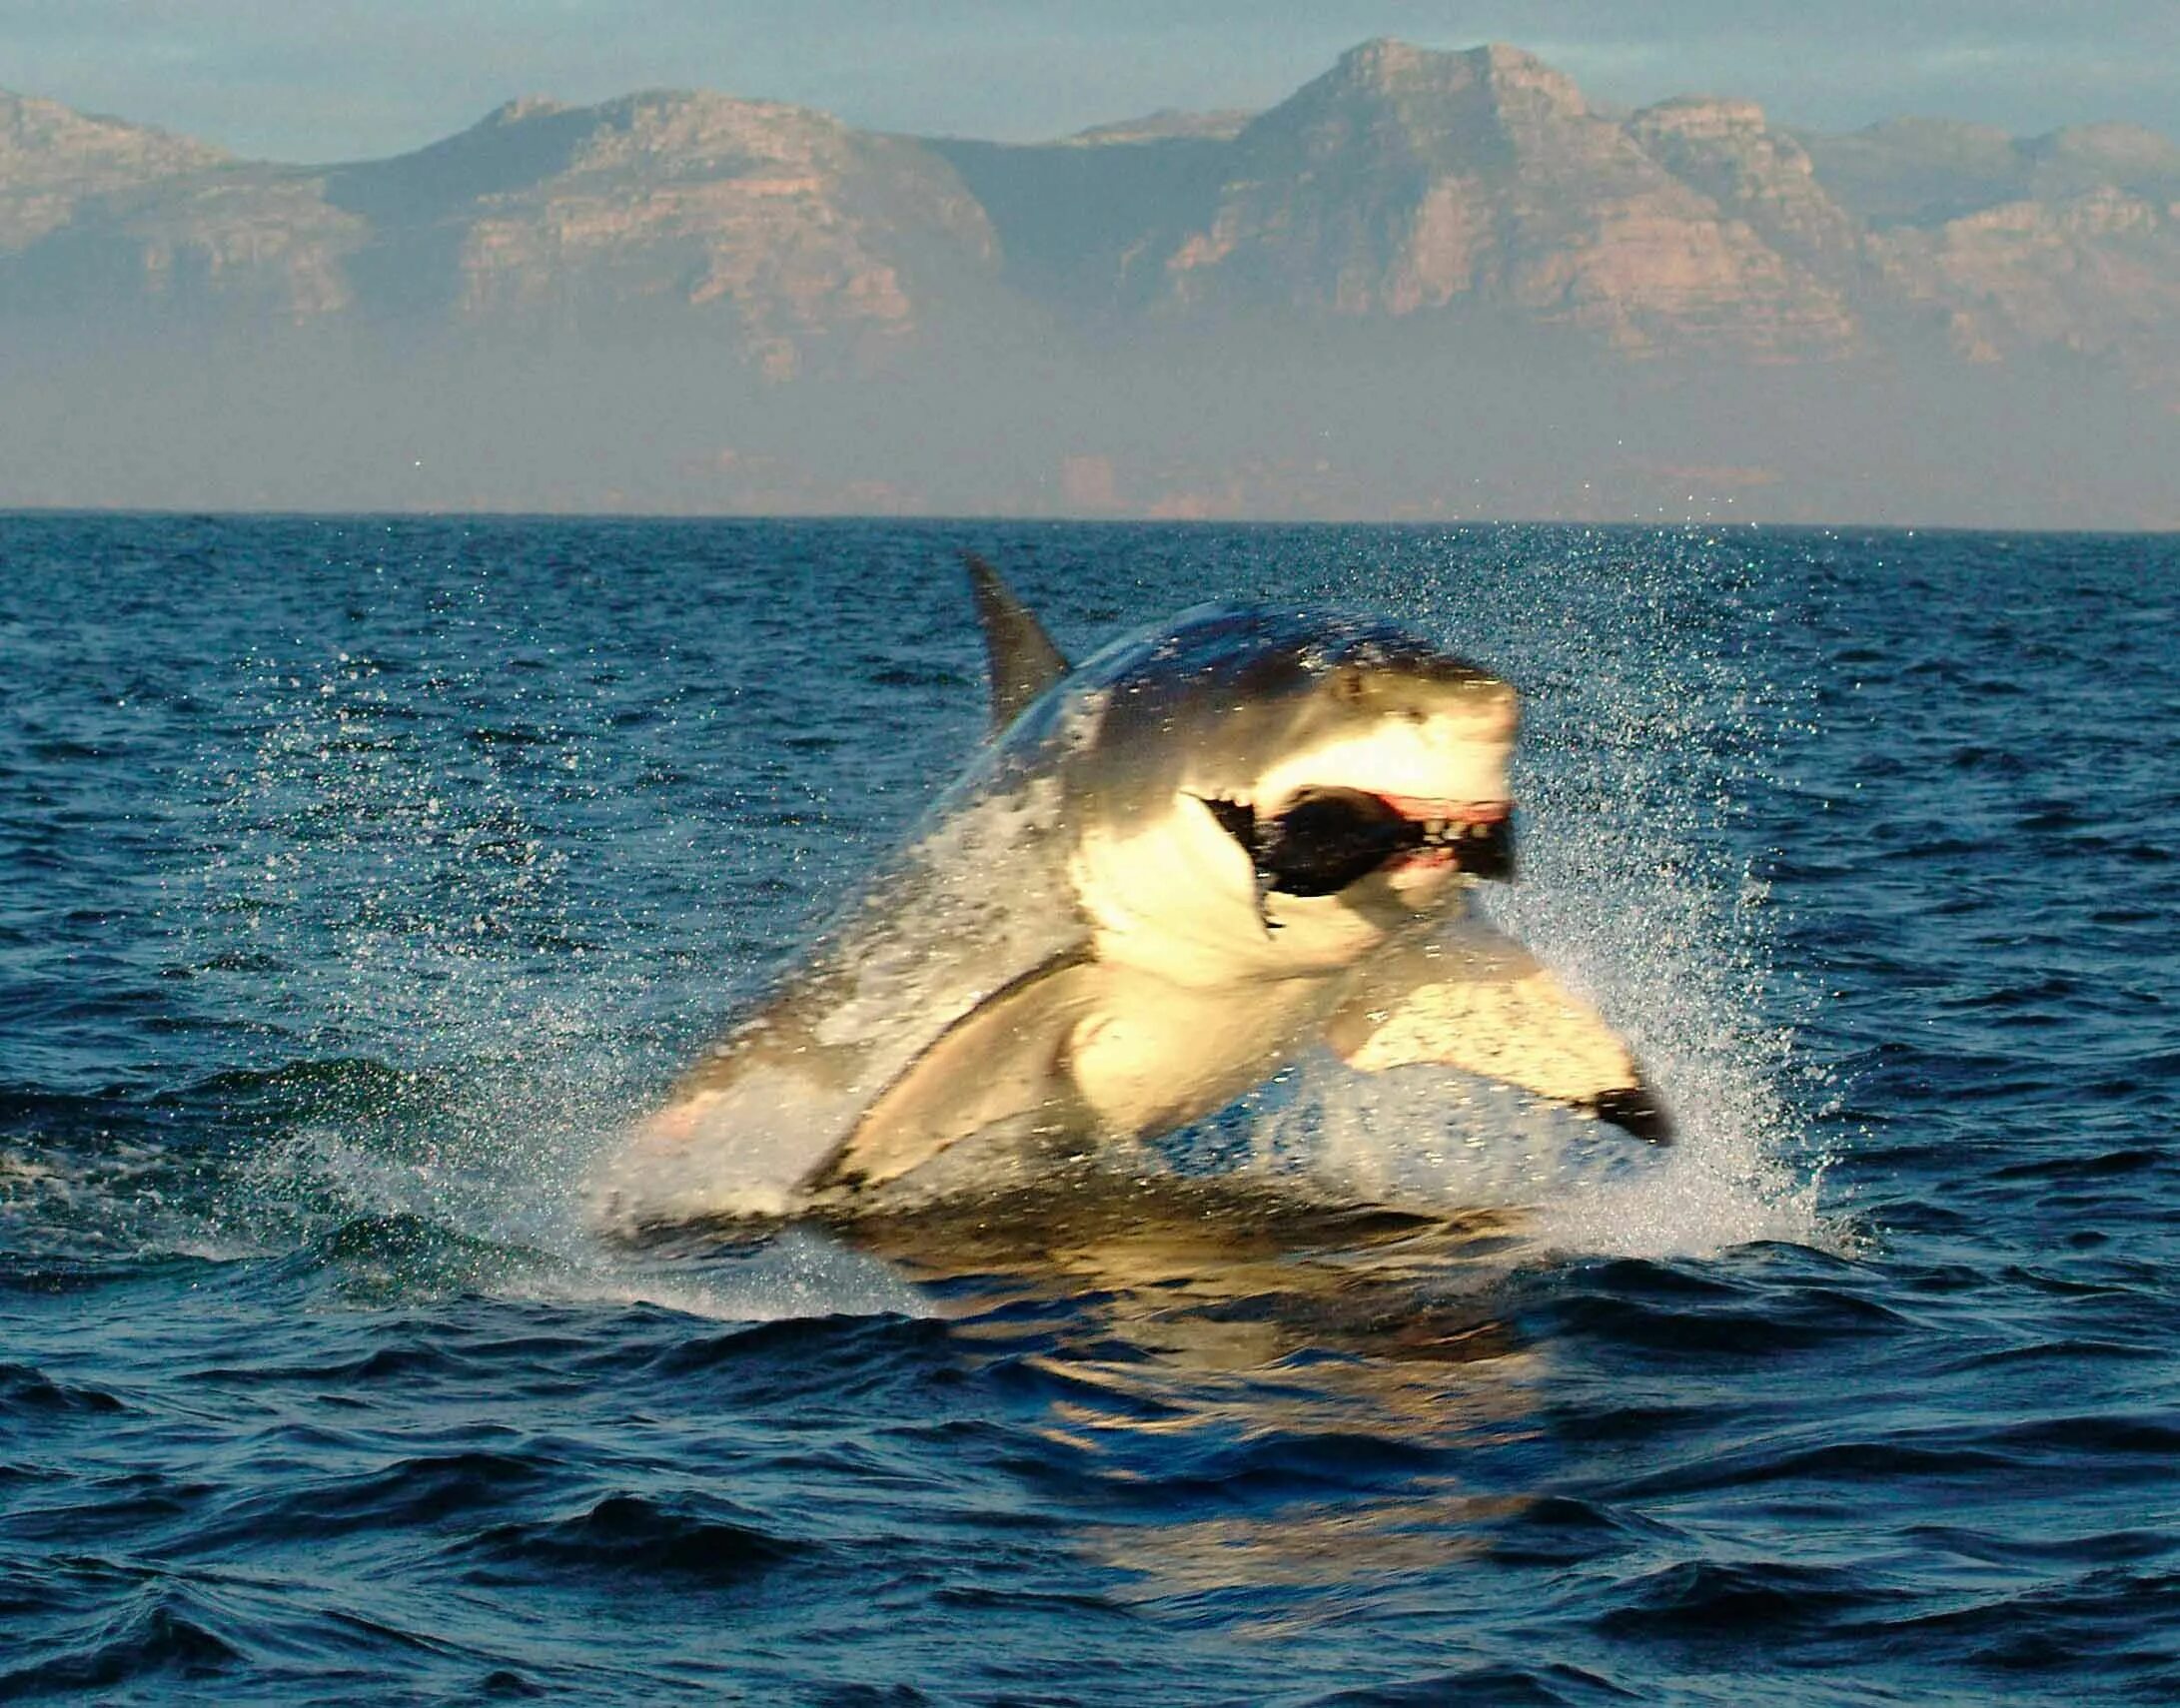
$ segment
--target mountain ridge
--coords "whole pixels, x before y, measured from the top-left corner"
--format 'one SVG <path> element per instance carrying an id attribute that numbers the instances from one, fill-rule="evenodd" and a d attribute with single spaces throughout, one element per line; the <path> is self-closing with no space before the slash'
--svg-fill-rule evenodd
<path id="1" fill-rule="evenodd" d="M 1031 145 L 872 133 L 806 107 L 703 90 L 649 89 L 586 105 L 520 96 L 452 135 L 391 158 L 314 167 L 239 159 L 203 142 L 0 93 L 0 329 L 22 349 L 155 350 L 163 373 L 199 346 L 245 368 L 259 361 L 367 374 L 408 363 L 473 362 L 504 377 L 543 364 L 603 376 L 615 358 L 656 362 L 670 391 L 700 370 L 740 415 L 791 421 L 806 390 L 814 444 L 824 386 L 939 387 L 965 380 L 1028 412 L 1059 375 L 1120 409 L 1117 372 L 1181 367 L 1242 421 L 1243 374 L 1273 358 L 1324 385 L 1407 388 L 1414 373 L 1496 373 L 1494 351 L 1522 346 L 1543 366 L 1602 375 L 1693 370 L 1710 385 L 1769 369 L 1885 376 L 2005 372 L 2038 387 L 2061 375 L 2145 400 L 2152 422 L 2180 413 L 2180 144 L 2136 126 L 2084 124 L 2025 139 L 1953 121 L 1901 118 L 1840 137 L 1776 126 L 1753 101 L 1684 95 L 1625 113 L 1597 105 L 1562 71 L 1508 43 L 1445 51 L 1384 38 L 1360 44 L 1286 99 L 1254 115 L 1161 113 Z M 1096 473 L 1097 452 L 1056 450 L 1062 500 L 1096 506 L 1129 485 Z M 775 454 L 746 447 L 681 455 L 681 465 L 749 470 Z M 1271 480 L 1244 472 L 1170 501 L 1211 505 Z M 1056 448 L 1076 429 L 1039 416 L 1032 425 Z"/>

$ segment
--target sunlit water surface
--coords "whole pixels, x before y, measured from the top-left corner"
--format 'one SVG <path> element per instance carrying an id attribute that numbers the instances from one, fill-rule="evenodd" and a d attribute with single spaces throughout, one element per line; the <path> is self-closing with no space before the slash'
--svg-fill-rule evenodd
<path id="1" fill-rule="evenodd" d="M 2180 949 L 2180 540 L 1666 531 L 0 517 L 0 1696 L 297 1704 L 484 1700 L 1122 1703 L 2169 1701 L 2180 1695 L 2180 1169 L 2173 1160 Z M 1393 614 L 1524 687 L 1523 880 L 1489 905 L 1624 1027 L 1675 1105 L 1684 1141 L 1660 1156 L 1422 1069 L 1360 1082 L 1314 1060 L 1159 1153 L 1165 1175 L 959 1219 L 618 1246 L 589 1231 L 580 1182 L 599 1148 L 908 826 L 981 735 L 981 667 L 955 558 L 967 546 L 1003 564 L 1073 650 L 1211 595 Z"/>

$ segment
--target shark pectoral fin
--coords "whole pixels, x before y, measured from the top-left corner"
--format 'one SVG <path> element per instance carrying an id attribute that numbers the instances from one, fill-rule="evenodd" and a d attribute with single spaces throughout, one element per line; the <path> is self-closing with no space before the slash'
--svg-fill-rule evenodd
<path id="1" fill-rule="evenodd" d="M 1519 943 L 1473 920 L 1444 938 L 1399 951 L 1366 972 L 1325 1028 L 1327 1041 L 1353 1068 L 1373 1072 L 1414 1063 L 1441 1063 L 1576 1108 L 1652 1143 L 1670 1143 L 1670 1119 L 1627 1046 L 1592 1005 L 1572 993 Z"/>
<path id="2" fill-rule="evenodd" d="M 1063 1130 L 1081 1120 L 1065 1058 L 1074 1027 L 1101 994 L 1103 971 L 1093 962 L 1065 960 L 1048 964 L 1004 987 L 948 1028 L 908 1066 L 865 1112 L 842 1147 L 807 1183 L 809 1190 L 876 1186 L 910 1173 L 953 1145 L 999 1124 L 1028 1117 L 1030 1130 Z"/>

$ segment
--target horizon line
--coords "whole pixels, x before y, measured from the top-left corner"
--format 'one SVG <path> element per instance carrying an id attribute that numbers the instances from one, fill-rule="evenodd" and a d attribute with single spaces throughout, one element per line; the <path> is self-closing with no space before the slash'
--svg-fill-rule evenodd
<path id="1" fill-rule="evenodd" d="M 2180 524 L 2086 526 L 1913 521 L 1792 521 L 1726 517 L 1649 520 L 1523 516 L 1423 518 L 1413 517 L 1165 517 L 1002 512 L 710 511 L 697 510 L 354 508 L 224 508 L 212 506 L 24 504 L 0 502 L 0 521 L 49 517 L 331 521 L 524 521 L 633 523 L 654 522 L 884 524 L 939 527 L 1012 525 L 1131 528 L 1318 528 L 1359 527 L 1397 529 L 1538 528 L 1637 531 L 1738 530 L 1807 533 L 1858 533 L 2155 538 L 2180 537 Z"/>

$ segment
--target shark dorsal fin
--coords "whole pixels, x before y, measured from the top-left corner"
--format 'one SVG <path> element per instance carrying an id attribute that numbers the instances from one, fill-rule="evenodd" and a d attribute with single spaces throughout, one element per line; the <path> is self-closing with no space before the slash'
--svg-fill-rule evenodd
<path id="1" fill-rule="evenodd" d="M 1024 707 L 1067 674 L 1069 663 L 1036 619 L 987 561 L 974 553 L 963 554 L 986 647 L 990 681 L 992 727 L 995 731 L 1005 728 Z"/>

